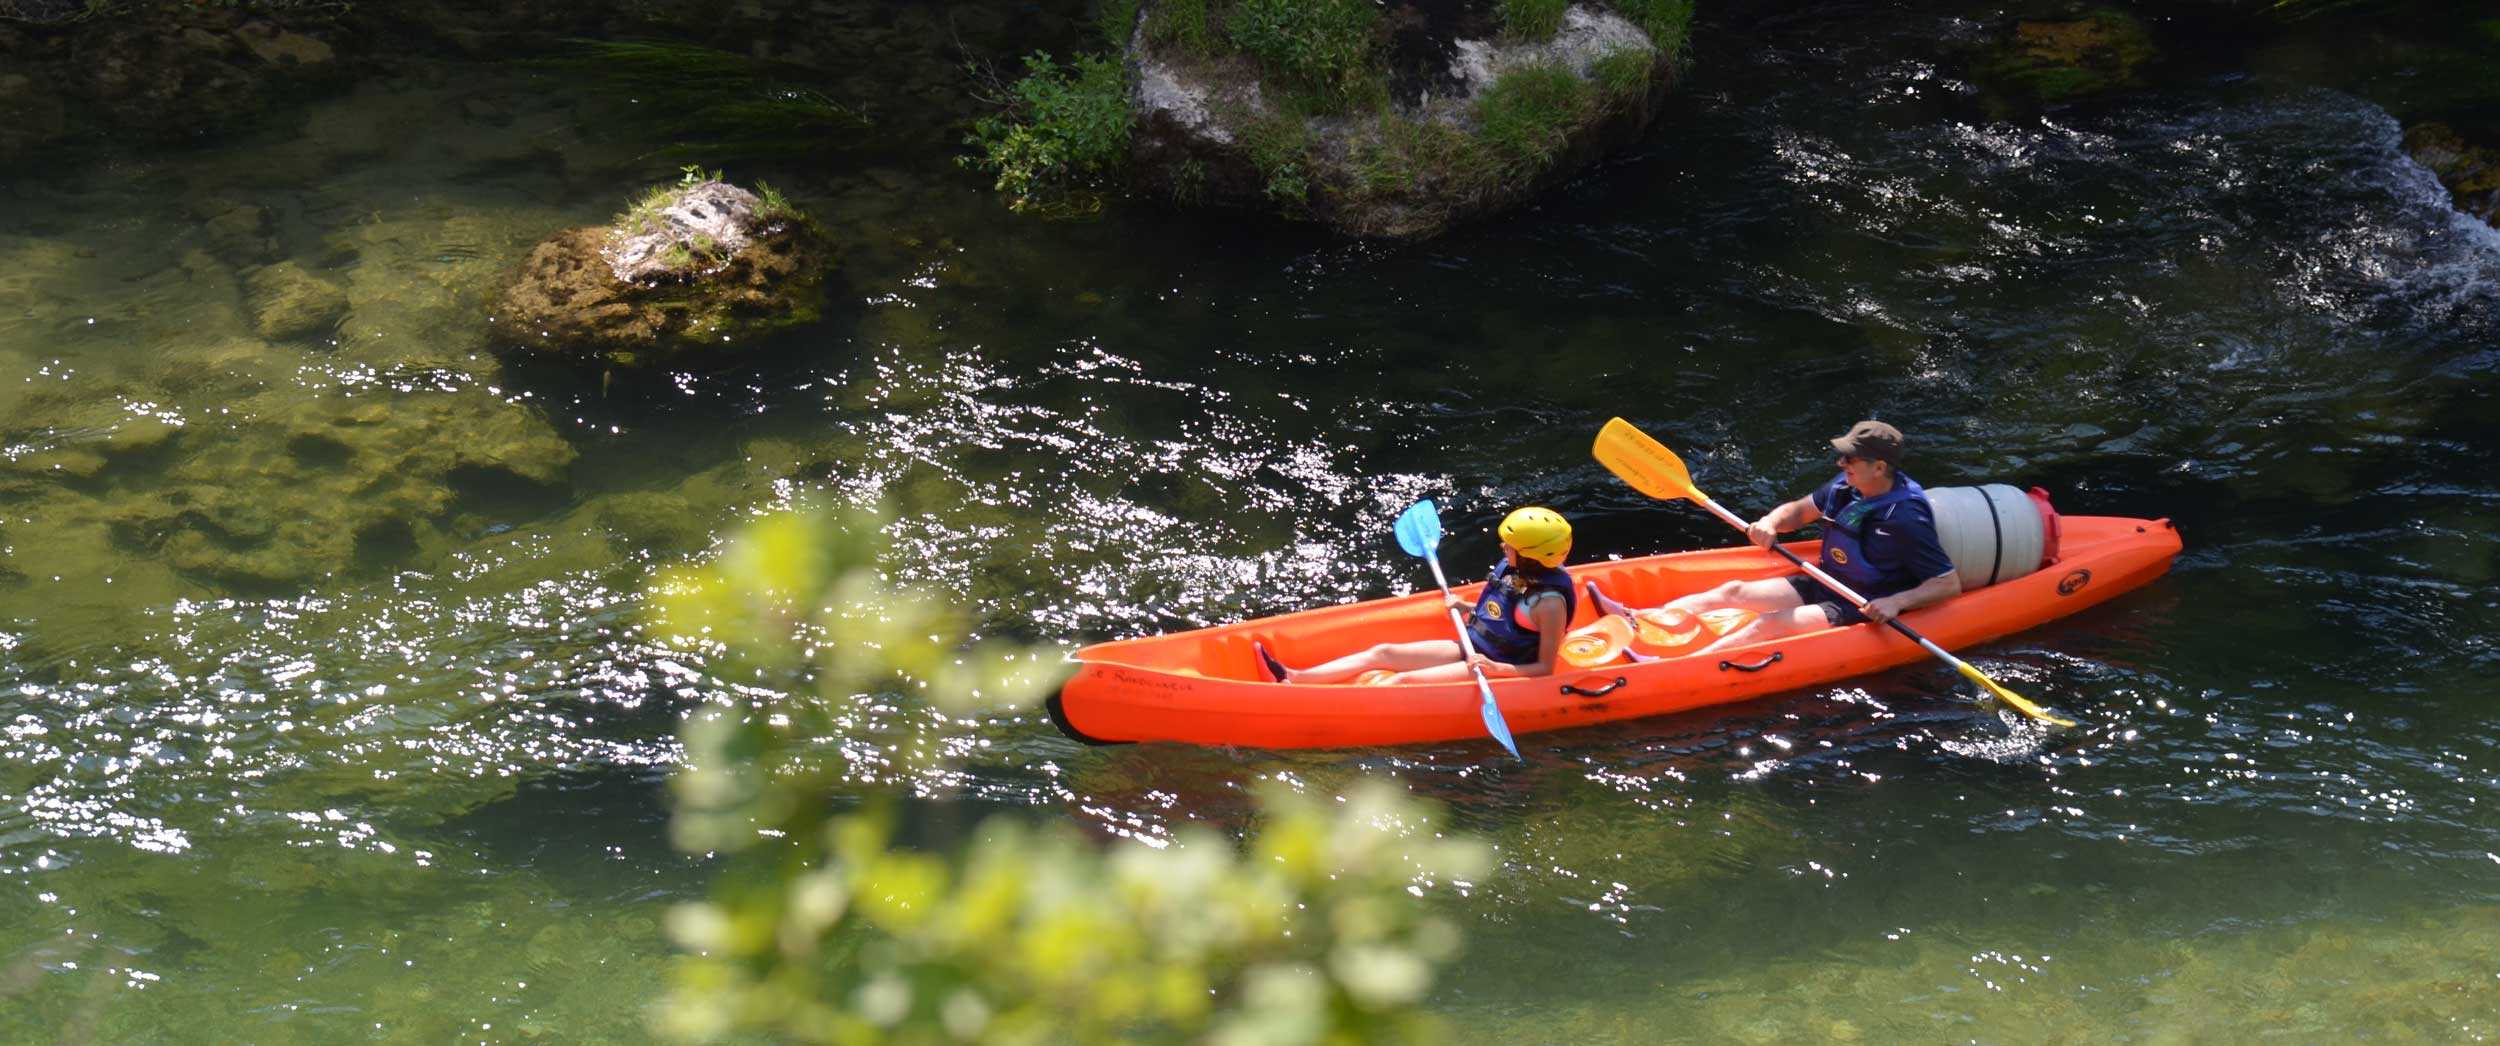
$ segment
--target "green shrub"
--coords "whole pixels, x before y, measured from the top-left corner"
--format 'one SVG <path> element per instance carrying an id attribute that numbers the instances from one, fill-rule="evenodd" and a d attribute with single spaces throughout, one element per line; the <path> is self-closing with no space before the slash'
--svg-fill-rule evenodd
<path id="1" fill-rule="evenodd" d="M 1038 828 L 1006 816 L 981 824 L 965 845 L 898 845 L 896 805 L 872 795 L 861 813 L 826 814 L 867 780 L 910 780 L 883 760 L 935 771 L 948 745 L 906 742 L 885 749 L 868 774 L 845 764 L 843 744 L 872 707 L 927 703 L 936 723 L 999 712 L 1036 699 L 1059 681 L 1061 656 L 993 640 L 967 645 L 964 616 L 878 576 L 883 520 L 861 513 L 843 520 L 784 515 L 753 523 L 708 564 L 667 570 L 649 585 L 652 640 L 687 652 L 713 699 L 686 720 L 670 833 L 680 850 L 723 854 L 723 870 L 704 900 L 674 908 L 666 925 L 680 948 L 654 1022 L 671 1039 L 806 1042 L 1433 1042 L 1450 1034 L 1423 1006 L 1435 971 L 1460 947 L 1460 929 L 1414 894 L 1431 884 L 1473 882 L 1493 868 L 1489 849 L 1446 827 L 1445 816 L 1385 779 L 1363 782 L 1330 799 L 1277 783 L 1260 789 L 1258 826 L 1237 842 L 1200 823 L 1183 823 L 1164 846 L 1092 840 L 1065 822 Z"/>
<path id="2" fill-rule="evenodd" d="M 996 173 L 995 189 L 1008 196 L 1012 211 L 1052 211 L 1066 206 L 1072 194 L 1098 185 L 1106 176 L 1125 167 L 1134 124 L 1127 100 L 1129 83 L 1123 63 L 1111 57 L 1085 55 L 1064 69 L 1046 53 L 1036 52 L 1026 57 L 1027 75 L 1013 86 L 1004 112 L 981 118 L 965 141 L 981 152 L 961 159 L 966 166 Z"/>
<path id="3" fill-rule="evenodd" d="M 1595 89 L 1565 68 L 1557 65 L 1522 66 L 1506 73 L 1479 95 L 1475 106 L 1480 136 L 1506 180 L 1532 178 L 1547 168 L 1566 143 L 1567 130 L 1579 124 L 1595 101 Z"/>
<path id="4" fill-rule="evenodd" d="M 1570 0 L 1499 0 L 1499 11 L 1506 32 L 1517 39 L 1541 41 L 1552 38 L 1563 23 Z"/>
<path id="5" fill-rule="evenodd" d="M 1341 104 L 1361 94 L 1366 81 L 1379 77 L 1372 60 L 1379 10 L 1373 0 L 1238 0 L 1227 18 L 1227 30 L 1235 45 L 1260 62 L 1269 73 L 1318 91 Z"/>

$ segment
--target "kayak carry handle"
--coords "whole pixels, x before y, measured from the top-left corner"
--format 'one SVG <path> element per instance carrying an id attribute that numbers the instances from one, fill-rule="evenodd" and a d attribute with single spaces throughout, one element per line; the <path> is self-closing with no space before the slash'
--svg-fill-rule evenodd
<path id="1" fill-rule="evenodd" d="M 1723 671 L 1732 669 L 1749 673 L 1761 671 L 1773 664 L 1784 659 L 1784 652 L 1774 652 L 1759 662 L 1751 665 L 1742 664 L 1729 660 L 1720 660 L 1718 668 Z"/>
<path id="2" fill-rule="evenodd" d="M 1601 688 L 1591 689 L 1569 684 L 1562 685 L 1559 690 L 1565 694 L 1589 697 L 1601 697 L 1627 684 L 1627 677 L 1618 676 Z"/>

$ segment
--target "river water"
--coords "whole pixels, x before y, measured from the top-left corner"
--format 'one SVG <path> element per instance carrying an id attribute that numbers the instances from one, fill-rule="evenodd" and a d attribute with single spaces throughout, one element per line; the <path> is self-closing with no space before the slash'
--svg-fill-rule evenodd
<path id="1" fill-rule="evenodd" d="M 1389 525 L 1419 495 L 1443 505 L 1454 574 L 1492 557 L 1491 523 L 1522 502 L 1570 515 L 1583 559 L 1725 544 L 1732 535 L 1691 506 L 1646 502 L 1588 458 L 1597 426 L 1621 414 L 1685 454 L 1703 490 L 1751 515 L 1828 473 L 1827 436 L 1878 414 L 1910 432 L 1921 482 L 2041 485 L 2067 513 L 2171 517 L 2188 545 L 2169 577 L 2098 609 L 1965 653 L 1992 676 L 2083 723 L 2051 733 L 1986 706 L 1949 670 L 1929 664 L 1717 710 L 1523 738 L 1524 766 L 1486 742 L 1318 754 L 1071 744 L 1035 714 L 967 727 L 898 713 L 843 739 L 863 788 L 903 787 L 939 810 L 1077 821 L 1112 839 L 1246 820 L 1248 784 L 1281 775 L 1319 792 L 1395 777 L 1498 846 L 1502 871 L 1459 898 L 1470 947 L 1433 996 L 1466 1042 L 1977 1041 L 2474 1040 L 2500 1030 L 2499 751 L 2487 680 L 2496 666 L 2500 235 L 2460 214 L 2399 147 L 2399 109 L 2426 90 L 2395 67 L 2334 62 L 2331 38 L 2213 53 L 2119 98 L 2049 109 L 2007 103 L 1971 82 L 1984 23 L 1922 8 L 1828 4 L 1803 13 L 1704 20 L 1692 78 L 1644 143 L 1518 214 L 1415 247 L 1344 243 L 1260 221 L 1124 202 L 1087 224 L 1014 220 L 930 136 L 809 165 L 727 164 L 815 208 L 844 247 L 843 288 L 825 323 L 705 373 L 617 379 L 497 361 L 483 341 L 491 292 L 532 243 L 675 175 L 578 80 L 521 63 L 419 63 L 246 133 L 11 180 L 0 201 L 0 1030 L 6 1041 L 637 1041 L 666 961 L 661 913 L 702 890 L 709 864 L 666 843 L 674 723 L 711 685 L 696 659 L 649 645 L 634 628 L 642 579 L 752 513 L 811 499 L 889 505 L 898 579 L 958 595 L 992 634 L 1080 644 L 1428 585 Z M 256 330 L 251 270 L 284 259 L 341 288 L 347 312 L 309 337 Z M 945 772 L 880 757 L 935 741 L 967 755 Z M 884 124 L 943 123 L 959 103 L 927 101 Z"/>

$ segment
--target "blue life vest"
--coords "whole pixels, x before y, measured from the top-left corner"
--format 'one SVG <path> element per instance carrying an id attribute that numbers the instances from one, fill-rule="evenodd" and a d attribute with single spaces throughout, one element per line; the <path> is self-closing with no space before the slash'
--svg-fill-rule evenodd
<path id="1" fill-rule="evenodd" d="M 1564 622 L 1569 623 L 1576 610 L 1576 598 L 1569 573 L 1561 568 L 1545 569 L 1538 578 L 1527 582 L 1523 591 L 1513 593 L 1506 581 L 1513 571 L 1506 561 L 1495 568 L 1479 600 L 1468 628 L 1475 649 L 1489 658 L 1509 664 L 1533 664 L 1541 651 L 1541 632 L 1522 626 L 1517 619 L 1522 606 L 1541 593 L 1558 592 L 1563 600 Z"/>
<path id="2" fill-rule="evenodd" d="M 1905 591 L 1953 568 L 1936 535 L 1932 509 L 1920 484 L 1897 471 L 1891 491 L 1865 499 L 1839 478 L 1816 499 L 1823 514 L 1821 567 L 1834 578 L 1869 600 Z"/>

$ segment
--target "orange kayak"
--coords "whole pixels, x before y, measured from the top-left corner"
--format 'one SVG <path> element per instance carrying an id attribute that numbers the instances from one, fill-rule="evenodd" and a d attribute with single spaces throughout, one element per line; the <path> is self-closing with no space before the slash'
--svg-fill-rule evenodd
<path id="1" fill-rule="evenodd" d="M 1075 738 L 1096 742 L 1166 741 L 1273 748 L 1327 748 L 1432 742 L 1485 736 L 1476 684 L 1310 685 L 1269 683 L 1253 658 L 1255 640 L 1288 664 L 1312 665 L 1380 643 L 1450 637 L 1450 624 L 1437 589 L 1200 629 L 1089 645 L 1072 655 L 1080 666 L 1050 705 L 1055 720 Z M 1493 679 L 1494 695 L 1513 733 L 1522 734 L 1676 712 L 1808 687 L 1926 659 L 1928 653 L 1893 629 L 1864 623 L 1660 659 L 1564 668 L 1550 677 Z M 2142 586 L 2164 573 L 2183 545 L 2170 520 L 2064 516 L 2058 559 L 2036 571 L 1903 616 L 1904 622 L 1948 650 L 1959 650 L 2070 614 Z M 1576 580 L 1596 582 L 1611 598 L 1642 608 L 1723 583 L 1795 573 L 1786 562 L 1749 545 L 1570 566 Z M 1600 616 L 1583 595 L 1573 626 L 1587 626 Z M 1819 542 L 1788 545 L 1807 561 L 1819 556 Z M 1472 597 L 1481 584 L 1456 590 Z"/>

